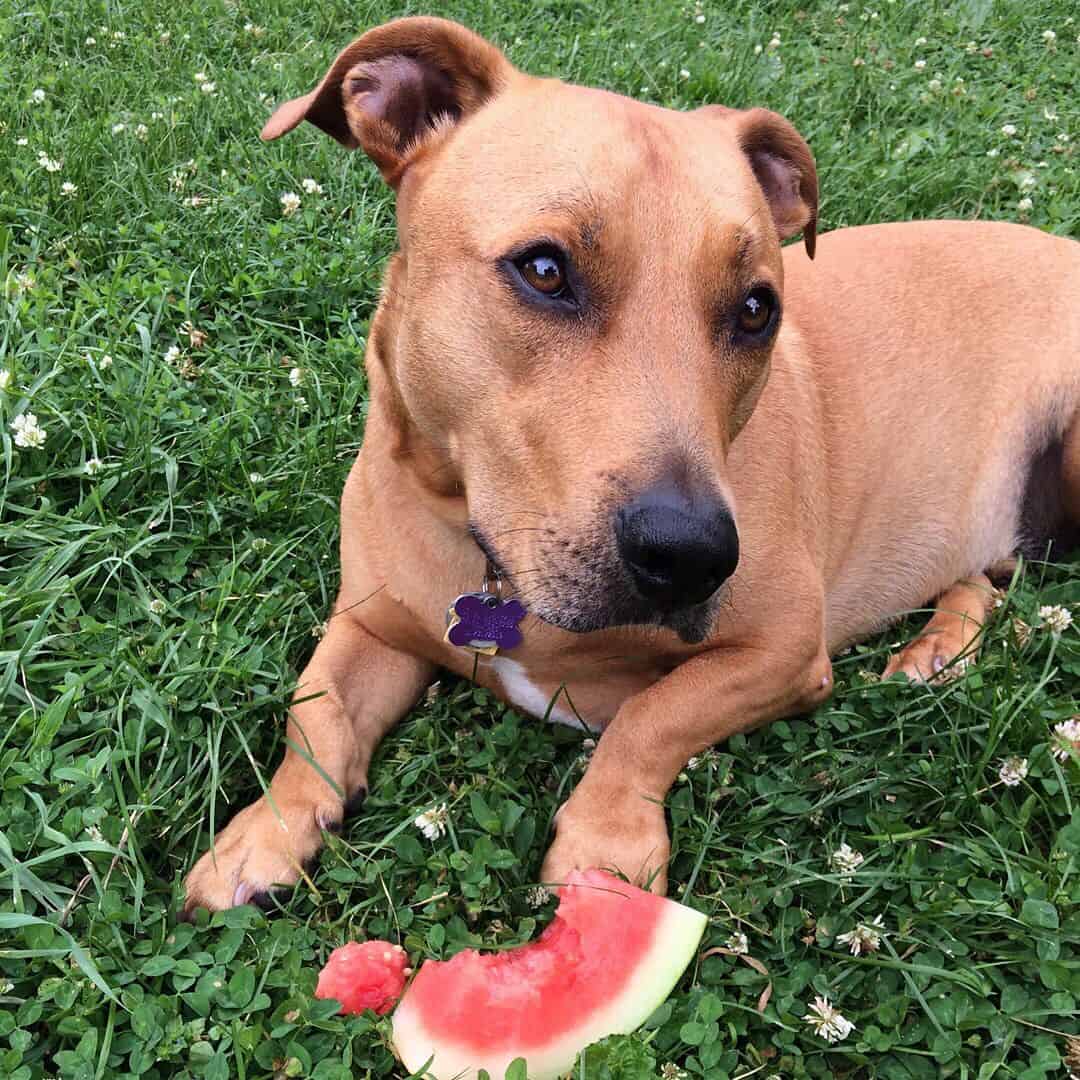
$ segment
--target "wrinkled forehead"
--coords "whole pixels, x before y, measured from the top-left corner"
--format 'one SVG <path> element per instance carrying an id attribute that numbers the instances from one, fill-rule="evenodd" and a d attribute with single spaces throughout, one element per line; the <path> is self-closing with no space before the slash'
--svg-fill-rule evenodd
<path id="1" fill-rule="evenodd" d="M 522 89 L 503 95 L 464 125 L 446 147 L 424 185 L 425 220 L 439 219 L 446 227 L 483 246 L 511 244 L 531 231 L 536 237 L 556 229 L 561 240 L 571 230 L 585 248 L 605 235 L 629 232 L 642 239 L 680 241 L 710 225 L 747 223 L 751 235 L 756 231 L 751 221 L 764 206 L 748 163 L 722 125 L 699 116 L 656 107 L 603 91 L 579 87 L 551 80 L 532 80 Z"/>

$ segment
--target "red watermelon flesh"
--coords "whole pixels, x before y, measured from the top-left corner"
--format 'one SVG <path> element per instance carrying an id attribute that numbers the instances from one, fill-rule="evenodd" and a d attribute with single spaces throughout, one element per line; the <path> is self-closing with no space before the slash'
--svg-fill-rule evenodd
<path id="1" fill-rule="evenodd" d="M 405 1067 L 416 1072 L 431 1058 L 429 1074 L 440 1080 L 475 1076 L 481 1067 L 498 1080 L 514 1058 L 525 1057 L 530 1080 L 553 1080 L 569 1070 L 581 1049 L 608 1034 L 633 1031 L 662 1003 L 695 954 L 707 921 L 701 913 L 633 887 L 601 871 L 573 872 L 561 892 L 557 915 L 537 941 L 502 953 L 485 954 L 466 949 L 447 962 L 425 961 L 394 1015 L 394 1044 Z"/>
<path id="2" fill-rule="evenodd" d="M 334 950 L 320 973 L 315 994 L 315 998 L 334 999 L 342 1004 L 341 1013 L 360 1013 L 368 1008 L 381 1015 L 388 1013 L 399 999 L 410 971 L 407 967 L 407 955 L 401 946 L 378 940 L 363 942 L 350 942 Z"/>

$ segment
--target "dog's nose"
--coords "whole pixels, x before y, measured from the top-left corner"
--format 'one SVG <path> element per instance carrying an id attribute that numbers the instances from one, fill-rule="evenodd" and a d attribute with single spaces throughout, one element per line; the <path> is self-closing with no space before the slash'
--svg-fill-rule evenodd
<path id="1" fill-rule="evenodd" d="M 615 528 L 619 552 L 638 592 L 649 601 L 669 610 L 698 604 L 709 598 L 735 570 L 739 554 L 738 535 L 731 513 L 722 500 L 715 496 L 692 496 L 676 486 L 665 484 L 647 490 L 617 511 Z"/>

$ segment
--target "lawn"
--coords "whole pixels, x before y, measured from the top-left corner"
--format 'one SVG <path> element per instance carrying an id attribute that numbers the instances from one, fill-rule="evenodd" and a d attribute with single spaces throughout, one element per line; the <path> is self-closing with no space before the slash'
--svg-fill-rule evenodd
<path id="1" fill-rule="evenodd" d="M 578 777 L 587 750 L 578 734 L 521 717 L 466 683 L 448 680 L 383 744 L 365 811 L 329 844 L 317 872 L 271 918 L 249 907 L 177 925 L 181 879 L 214 830 L 259 792 L 282 753 L 282 708 L 325 620 L 337 581 L 337 498 L 363 431 L 366 390 L 361 360 L 382 266 L 395 241 L 392 197 L 370 164 L 307 127 L 269 147 L 256 137 L 274 102 L 307 90 L 357 31 L 409 10 L 455 16 L 496 41 L 519 66 L 677 106 L 762 104 L 788 115 L 815 149 L 822 187 L 822 228 L 919 216 L 1017 219 L 1059 234 L 1080 234 L 1078 19 L 1067 0 L 845 3 L 474 0 L 417 8 L 381 3 L 100 3 L 0 3 L 0 800 L 0 1075 L 11 1080 L 194 1077 L 393 1077 L 386 1021 L 338 1017 L 310 994 L 329 949 L 353 937 L 389 937 L 420 958 L 527 940 L 548 912 L 533 893 L 553 811 Z M 816 713 L 729 741 L 688 769 L 671 794 L 672 892 L 711 917 L 701 956 L 643 1030 L 588 1051 L 575 1078 L 726 1077 L 1048 1078 L 1080 1073 L 1080 1021 L 1080 755 L 1055 743 L 1054 727 L 1080 711 L 1080 562 L 1024 565 L 994 618 L 979 665 L 939 689 L 878 680 L 891 644 L 912 633 L 918 619 L 837 659 L 837 695 Z M 816 996 L 826 996 L 855 1029 L 830 1045 L 803 1019 Z M 432 841 L 413 825 L 418 812 L 447 802 L 450 831 Z M 860 924 L 880 926 L 878 949 L 855 950 L 846 936 Z M 1057 633 L 1042 607 L 1064 605 L 1077 620 Z"/>

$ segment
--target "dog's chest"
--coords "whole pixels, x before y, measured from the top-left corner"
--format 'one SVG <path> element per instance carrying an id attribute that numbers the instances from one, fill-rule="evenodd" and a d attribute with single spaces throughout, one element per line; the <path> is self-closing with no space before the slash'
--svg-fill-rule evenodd
<path id="1" fill-rule="evenodd" d="M 655 667 L 608 670 L 590 676 L 586 669 L 587 663 L 580 664 L 577 676 L 570 671 L 562 679 L 514 657 L 505 654 L 481 659 L 475 677 L 505 701 L 521 711 L 535 717 L 594 732 L 604 729 L 627 698 L 642 691 L 666 672 Z"/>

